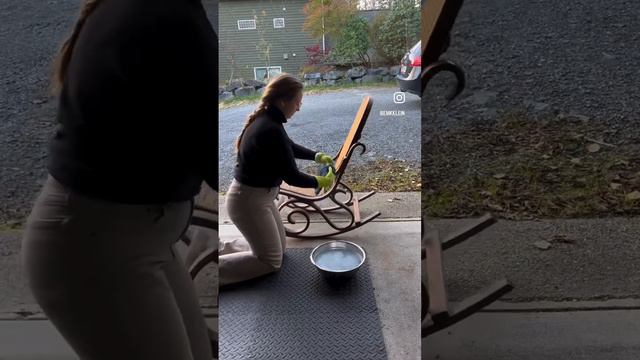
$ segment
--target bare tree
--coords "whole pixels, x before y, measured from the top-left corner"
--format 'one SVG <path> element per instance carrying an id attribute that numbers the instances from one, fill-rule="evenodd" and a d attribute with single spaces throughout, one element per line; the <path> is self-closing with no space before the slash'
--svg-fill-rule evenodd
<path id="1" fill-rule="evenodd" d="M 266 70 L 266 81 L 269 77 L 269 70 L 271 62 L 271 44 L 268 40 L 266 36 L 267 28 L 265 25 L 265 20 L 268 14 L 263 9 L 259 17 L 254 10 L 254 18 L 256 22 L 256 28 L 258 33 L 259 39 L 258 44 L 255 46 L 259 54 L 259 58 L 265 62 Z"/>

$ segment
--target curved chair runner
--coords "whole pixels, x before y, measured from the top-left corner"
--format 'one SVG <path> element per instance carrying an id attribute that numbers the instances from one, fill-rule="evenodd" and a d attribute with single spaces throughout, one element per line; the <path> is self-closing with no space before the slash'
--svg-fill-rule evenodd
<path id="1" fill-rule="evenodd" d="M 338 154 L 334 159 L 336 180 L 330 189 L 317 195 L 314 189 L 306 189 L 294 187 L 283 183 L 278 195 L 283 197 L 279 205 L 279 211 L 286 219 L 287 223 L 292 225 L 301 224 L 295 219 L 298 215 L 304 219 L 301 226 L 296 229 L 285 223 L 286 235 L 292 237 L 306 239 L 323 238 L 344 233 L 362 226 L 379 216 L 381 212 L 376 212 L 364 218 L 361 217 L 359 203 L 372 196 L 376 191 L 369 192 L 359 197 L 355 195 L 349 186 L 342 181 L 342 177 L 346 173 L 348 164 L 355 151 L 359 148 L 362 155 L 366 150 L 365 145 L 359 141 L 373 104 L 372 99 L 368 96 L 363 99 L 350 130 Z M 311 224 L 311 214 L 318 214 L 330 229 L 326 232 L 311 234 L 307 233 Z M 341 210 L 347 214 L 346 222 L 342 219 L 336 221 L 327 214 Z"/>

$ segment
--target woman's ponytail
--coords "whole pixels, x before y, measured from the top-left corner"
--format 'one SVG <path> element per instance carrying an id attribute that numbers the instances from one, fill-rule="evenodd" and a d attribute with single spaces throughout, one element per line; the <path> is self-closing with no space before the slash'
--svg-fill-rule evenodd
<path id="1" fill-rule="evenodd" d="M 69 37 L 64 41 L 54 62 L 54 66 L 52 84 L 52 92 L 58 95 L 65 81 L 69 64 L 71 59 L 72 52 L 81 30 L 86 20 L 93 12 L 100 2 L 102 0 L 85 0 L 80 12 L 78 19 L 74 25 L 73 30 Z"/>
<path id="2" fill-rule="evenodd" d="M 282 73 L 272 79 L 266 86 L 260 102 L 258 106 L 248 117 L 241 133 L 236 142 L 236 151 L 239 151 L 241 141 L 246 129 L 255 121 L 257 117 L 265 111 L 268 107 L 273 105 L 276 101 L 283 100 L 290 101 L 303 91 L 303 85 L 301 81 L 288 74 Z"/>
<path id="3" fill-rule="evenodd" d="M 252 124 L 261 113 L 265 111 L 268 105 L 265 98 L 263 96 L 260 103 L 256 109 L 250 114 L 245 122 L 244 126 L 239 137 L 237 138 L 236 143 L 236 151 L 238 151 L 240 146 L 241 140 L 244 134 L 247 127 Z"/>

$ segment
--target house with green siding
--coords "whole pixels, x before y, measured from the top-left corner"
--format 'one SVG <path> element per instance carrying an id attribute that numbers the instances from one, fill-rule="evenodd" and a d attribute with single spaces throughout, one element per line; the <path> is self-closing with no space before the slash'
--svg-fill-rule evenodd
<path id="1" fill-rule="evenodd" d="M 308 60 L 305 48 L 319 43 L 302 30 L 305 17 L 302 9 L 308 0 L 219 0 L 219 73 L 221 83 L 237 78 L 263 80 L 269 75 L 273 75 L 282 72 L 292 73 L 297 75 Z"/>

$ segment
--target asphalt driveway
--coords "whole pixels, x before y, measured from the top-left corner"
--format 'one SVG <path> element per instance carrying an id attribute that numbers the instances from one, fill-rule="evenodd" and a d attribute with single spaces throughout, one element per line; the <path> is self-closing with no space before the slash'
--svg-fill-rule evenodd
<path id="1" fill-rule="evenodd" d="M 296 142 L 312 149 L 332 154 L 337 153 L 347 134 L 362 100 L 367 95 L 373 99 L 373 107 L 364 129 L 361 140 L 368 148 L 363 156 L 353 156 L 354 164 L 383 158 L 404 160 L 417 166 L 420 160 L 420 99 L 416 96 L 406 94 L 404 103 L 394 103 L 395 86 L 390 88 L 355 89 L 304 96 L 301 109 L 285 126 L 290 137 Z M 241 130 L 247 115 L 253 111 L 255 104 L 229 108 L 219 112 L 220 131 L 219 140 L 220 182 L 221 192 L 227 188 L 233 177 L 233 168 L 235 164 L 235 141 Z"/>

